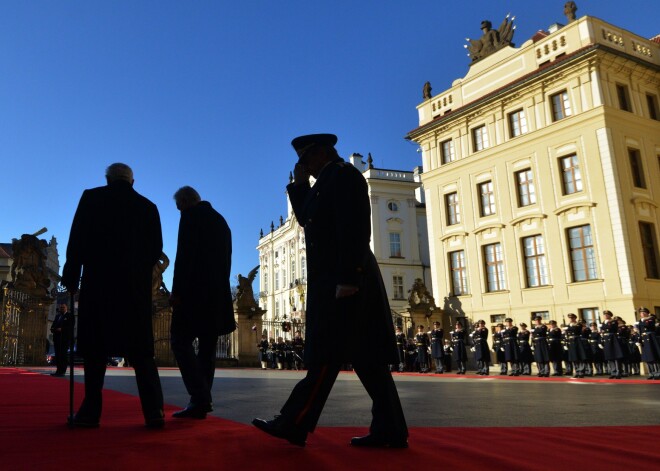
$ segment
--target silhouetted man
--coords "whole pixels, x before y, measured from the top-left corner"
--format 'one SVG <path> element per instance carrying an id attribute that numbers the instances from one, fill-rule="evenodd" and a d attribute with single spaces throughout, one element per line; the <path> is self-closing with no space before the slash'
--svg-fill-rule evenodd
<path id="1" fill-rule="evenodd" d="M 213 411 L 211 391 L 215 370 L 215 355 L 218 336 L 230 333 L 236 328 L 234 319 L 230 283 L 232 245 L 230 230 L 224 218 L 206 201 L 202 201 L 198 192 L 191 187 L 183 186 L 174 195 L 177 208 L 181 213 L 171 298 L 173 309 L 171 329 L 171 343 L 185 386 L 191 398 L 187 407 L 173 414 L 175 418 L 205 419 L 208 412 Z M 193 343 L 198 338 L 198 351 L 196 355 Z"/>
<path id="2" fill-rule="evenodd" d="M 79 301 L 77 351 L 84 357 L 85 397 L 73 421 L 77 427 L 98 427 L 102 409 L 102 392 L 108 356 L 125 356 L 134 368 L 145 422 L 148 428 L 161 428 L 164 424 L 162 390 L 154 358 L 154 344 L 152 322 L 152 270 L 162 251 L 161 225 L 158 211 L 155 205 L 133 189 L 133 173 L 130 167 L 120 162 L 109 166 L 106 171 L 107 185 L 85 191 L 81 198 L 72 224 L 62 282 L 70 293 L 76 293 L 83 272 Z"/>
<path id="3" fill-rule="evenodd" d="M 296 137 L 291 143 L 300 158 L 294 170 L 294 182 L 288 185 L 287 190 L 296 218 L 305 231 L 308 277 L 305 359 L 308 374 L 295 387 L 275 420 L 254 419 L 253 424 L 265 432 L 299 446 L 304 446 L 308 432 L 313 432 L 326 401 L 343 363 L 350 363 L 373 401 L 370 435 L 351 439 L 352 446 L 406 448 L 408 431 L 396 388 L 388 366 L 398 362 L 392 317 L 385 289 L 376 260 L 370 249 L 371 226 L 370 205 L 366 180 L 356 168 L 340 159 L 334 147 L 337 137 L 328 133 Z M 336 336 L 336 326 L 352 325 L 345 335 Z M 310 174 L 317 180 L 311 188 L 309 180 Z"/>

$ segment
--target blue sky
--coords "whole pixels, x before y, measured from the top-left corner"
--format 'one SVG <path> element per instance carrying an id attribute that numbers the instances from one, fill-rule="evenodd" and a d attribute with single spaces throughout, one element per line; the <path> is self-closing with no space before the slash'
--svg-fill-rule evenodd
<path id="1" fill-rule="evenodd" d="M 376 168 L 409 169 L 421 164 L 417 148 L 403 137 L 417 125 L 416 105 L 421 102 L 422 85 L 429 79 L 436 94 L 467 73 L 469 60 L 463 47 L 466 37 L 480 37 L 479 22 L 489 18 L 497 26 L 508 12 L 516 16 L 515 44 L 521 44 L 536 32 L 556 22 L 565 23 L 562 1 L 476 1 L 468 2 L 375 0 L 143 1 L 0 1 L 0 148 L 2 204 L 0 215 L 0 242 L 46 227 L 59 241 L 62 265 L 72 217 L 83 189 L 104 185 L 104 168 L 117 160 L 133 166 L 137 190 L 158 205 L 162 221 L 165 253 L 174 260 L 179 216 L 171 196 L 182 185 L 192 185 L 226 217 L 234 238 L 233 275 L 246 273 L 258 263 L 257 243 L 261 227 L 265 231 L 286 212 L 285 185 L 296 158 L 289 144 L 294 136 L 316 132 L 333 132 L 339 136 L 338 149 L 341 156 L 372 153 Z M 612 1 L 578 1 L 578 16 L 593 15 L 648 38 L 660 33 L 660 3 L 646 0 Z M 172 268 L 164 276 L 169 287 Z"/>

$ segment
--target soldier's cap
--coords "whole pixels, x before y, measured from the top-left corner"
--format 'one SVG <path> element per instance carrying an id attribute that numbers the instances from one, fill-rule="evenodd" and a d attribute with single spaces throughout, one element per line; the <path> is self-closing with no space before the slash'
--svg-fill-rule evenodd
<path id="1" fill-rule="evenodd" d="M 418 330 L 420 330 L 424 329 L 424 326 L 422 325 L 418 325 Z"/>
<path id="2" fill-rule="evenodd" d="M 568 315 L 567 313 L 567 317 L 575 319 L 576 318 L 578 317 L 573 313 L 569 313 Z"/>
<path id="3" fill-rule="evenodd" d="M 439 321 L 435 321 L 434 320 L 433 325 L 440 325 L 440 322 Z"/>
<path id="4" fill-rule="evenodd" d="M 608 310 L 604 310 L 603 313 L 604 315 L 613 316 L 613 313 L 612 312 Z"/>
<path id="5" fill-rule="evenodd" d="M 645 307 L 641 307 L 638 310 L 639 312 L 643 312 L 650 313 L 649 309 L 648 309 Z"/>
<path id="6" fill-rule="evenodd" d="M 521 327 L 527 327 L 527 324 L 523 322 L 519 324 Z"/>
<path id="7" fill-rule="evenodd" d="M 328 146 L 332 147 L 336 144 L 338 139 L 336 135 L 332 134 L 312 134 L 295 137 L 291 142 L 291 143 L 298 156 L 299 160 L 310 150 L 318 146 Z"/>
<path id="8" fill-rule="evenodd" d="M 592 322 L 591 321 L 590 326 L 597 326 L 597 323 L 596 322 Z"/>
<path id="9" fill-rule="evenodd" d="M 542 320 L 542 316 L 535 316 L 533 320 Z"/>
<path id="10" fill-rule="evenodd" d="M 481 319 L 476 322 L 478 324 L 483 324 L 481 323 L 485 324 L 485 321 Z"/>
<path id="11" fill-rule="evenodd" d="M 513 322 L 512 318 L 505 318 L 505 322 Z"/>
<path id="12" fill-rule="evenodd" d="M 555 325 L 558 323 L 554 320 L 551 320 L 550 319 L 549 324 Z"/>

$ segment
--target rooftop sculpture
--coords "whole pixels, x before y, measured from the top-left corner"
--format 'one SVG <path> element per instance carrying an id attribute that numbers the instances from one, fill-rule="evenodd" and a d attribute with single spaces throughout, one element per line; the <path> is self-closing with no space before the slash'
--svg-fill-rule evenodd
<path id="1" fill-rule="evenodd" d="M 507 46 L 513 46 L 512 39 L 516 27 L 512 24 L 516 17 L 510 17 L 510 14 L 507 14 L 497 31 L 492 29 L 492 23 L 487 20 L 482 21 L 481 28 L 483 35 L 478 40 L 465 39 L 469 42 L 464 47 L 468 49 L 473 64 L 482 59 Z"/>

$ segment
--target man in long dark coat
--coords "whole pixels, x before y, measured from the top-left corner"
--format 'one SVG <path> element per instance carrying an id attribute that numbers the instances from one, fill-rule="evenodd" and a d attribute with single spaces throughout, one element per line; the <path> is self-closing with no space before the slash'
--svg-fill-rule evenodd
<path id="1" fill-rule="evenodd" d="M 343 363 L 350 362 L 373 402 L 370 435 L 351 439 L 352 446 L 407 448 L 407 427 L 395 384 L 387 366 L 398 362 L 393 323 L 386 292 L 375 257 L 370 249 L 371 228 L 368 189 L 363 175 L 354 167 L 340 159 L 334 147 L 338 137 L 328 134 L 300 136 L 291 142 L 300 159 L 294 170 L 294 181 L 287 188 L 292 207 L 299 224 L 304 227 L 308 265 L 308 280 L 305 359 L 308 368 L 306 377 L 297 384 L 281 410 L 281 415 L 272 420 L 254 419 L 253 424 L 265 432 L 304 447 L 308 432 L 313 432 L 328 396 Z M 346 335 L 335 336 L 337 326 L 351 326 Z M 317 179 L 313 187 L 309 185 L 309 175 Z"/>
<path id="2" fill-rule="evenodd" d="M 443 342 L 444 332 L 441 326 L 440 322 L 436 321 L 433 324 L 433 328 L 430 335 L 431 341 L 431 353 L 434 360 L 435 366 L 435 374 L 443 374 L 444 370 L 444 353 Z"/>
<path id="3" fill-rule="evenodd" d="M 85 397 L 74 419 L 75 425 L 83 427 L 98 427 L 102 406 L 102 391 L 108 356 L 125 356 L 134 368 L 145 422 L 148 427 L 159 428 L 164 425 L 162 390 L 154 358 L 154 345 L 152 321 L 152 271 L 162 251 L 162 240 L 159 214 L 155 205 L 133 189 L 133 172 L 126 164 L 116 163 L 106 169 L 107 186 L 86 190 L 81 197 L 73 222 L 67 249 L 67 259 L 63 271 L 62 283 L 71 294 L 77 292 L 82 272 L 79 301 L 77 350 L 84 357 Z"/>
<path id="4" fill-rule="evenodd" d="M 207 413 L 213 410 L 211 391 L 215 370 L 215 355 L 218 336 L 230 333 L 235 329 L 230 283 L 232 244 L 230 230 L 224 218 L 206 201 L 202 201 L 198 192 L 191 187 L 185 185 L 175 193 L 174 199 L 181 214 L 171 296 L 173 311 L 171 329 L 171 344 L 185 385 L 191 399 L 187 407 L 172 414 L 176 418 L 205 419 Z M 198 338 L 198 353 L 193 346 L 193 341 Z"/>
<path id="5" fill-rule="evenodd" d="M 502 343 L 505 355 L 505 361 L 510 364 L 511 368 L 509 376 L 519 376 L 521 373 L 521 369 L 519 361 L 520 359 L 520 354 L 517 341 L 518 329 L 517 327 L 513 325 L 513 320 L 510 318 L 505 318 L 505 328 L 501 331 L 502 337 Z"/>
<path id="6" fill-rule="evenodd" d="M 473 345 L 474 357 L 477 364 L 477 374 L 482 375 L 489 375 L 490 353 L 488 342 L 489 331 L 485 324 L 485 320 L 478 320 L 476 324 L 475 329 L 471 335 Z"/>
<path id="7" fill-rule="evenodd" d="M 534 359 L 537 364 L 538 373 L 537 376 L 542 377 L 549 377 L 549 365 L 550 357 L 547 337 L 548 333 L 548 329 L 546 325 L 542 324 L 542 317 L 536 316 L 534 319 L 534 324 L 532 332 L 532 343 L 534 351 Z"/>
<path id="8" fill-rule="evenodd" d="M 618 325 L 616 321 L 613 317 L 613 312 L 604 309 L 603 313 L 604 319 L 600 327 L 600 331 L 602 335 L 604 350 L 604 361 L 607 362 L 610 379 L 620 379 L 623 367 L 622 362 L 624 356 L 623 347 L 617 335 L 618 329 Z"/>

